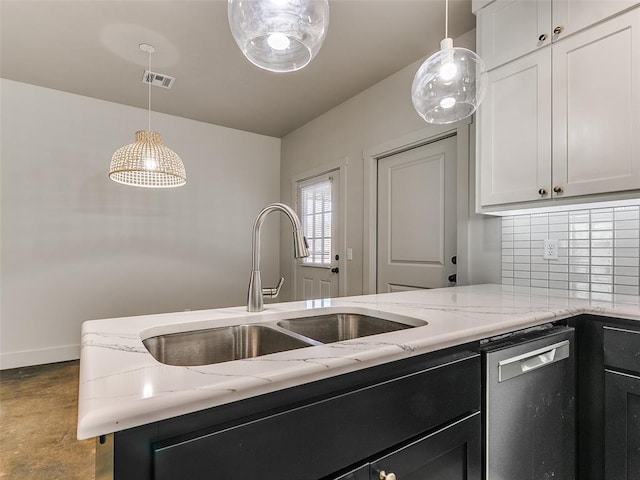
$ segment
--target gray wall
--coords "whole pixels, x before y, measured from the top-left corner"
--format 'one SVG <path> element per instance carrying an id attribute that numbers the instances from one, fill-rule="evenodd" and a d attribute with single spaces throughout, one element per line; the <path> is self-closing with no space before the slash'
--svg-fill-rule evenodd
<path id="1" fill-rule="evenodd" d="M 110 157 L 117 148 L 133 141 L 134 132 L 147 126 L 147 111 L 7 80 L 1 80 L 1 253 L 0 358 L 2 368 L 78 358 L 81 322 L 92 319 L 245 304 L 251 254 L 251 228 L 257 212 L 268 203 L 279 200 L 280 140 L 153 112 L 152 128 L 162 133 L 164 142 L 183 158 L 189 179 L 185 188 L 158 190 L 122 186 L 107 178 Z M 274 220 L 264 225 L 262 266 L 266 282 L 276 282 L 279 265 L 279 223 Z"/>
<path id="2" fill-rule="evenodd" d="M 363 152 L 411 133 L 423 130 L 428 126 L 416 113 L 411 102 L 410 87 L 421 60 L 403 69 L 286 136 L 282 140 L 281 179 L 281 200 L 293 204 L 291 179 L 324 164 L 329 164 L 347 158 L 347 219 L 346 246 L 353 248 L 353 261 L 347 261 L 347 295 L 363 294 L 363 274 L 364 184 Z M 467 283 L 500 282 L 500 220 L 496 218 L 468 215 L 458 220 L 469 226 L 468 276 Z M 290 235 L 283 229 L 281 233 L 282 240 L 280 269 L 284 276 L 290 275 L 292 263 Z M 455 40 L 455 46 L 475 47 L 475 29 Z M 287 291 L 283 291 L 284 298 L 291 298 L 291 282 L 285 282 Z M 470 177 L 471 204 L 474 205 L 473 190 L 474 179 Z"/>

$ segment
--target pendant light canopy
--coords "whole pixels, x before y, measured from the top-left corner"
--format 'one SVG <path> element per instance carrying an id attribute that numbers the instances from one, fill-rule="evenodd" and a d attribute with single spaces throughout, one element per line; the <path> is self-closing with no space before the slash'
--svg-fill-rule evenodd
<path id="1" fill-rule="evenodd" d="M 182 160 L 174 151 L 163 145 L 160 134 L 151 130 L 150 122 L 151 110 L 151 83 L 148 87 L 148 106 L 149 130 L 136 131 L 134 143 L 121 147 L 113 154 L 110 166 L 109 176 L 113 181 L 127 185 L 154 188 L 162 188 L 182 186 L 186 183 L 186 173 Z M 155 52 L 155 48 L 148 44 L 140 44 L 140 49 L 149 54 L 149 72 L 151 72 L 151 54 Z"/>
<path id="2" fill-rule="evenodd" d="M 447 124 L 455 122 L 472 115 L 480 104 L 486 92 L 488 81 L 487 69 L 480 57 L 470 50 L 453 46 L 452 38 L 446 38 L 441 41 L 441 49 L 430 57 L 421 65 L 414 78 L 411 91 L 413 105 L 418 113 L 426 122 L 434 124 Z M 445 36 L 448 37 L 448 0 L 445 0 Z"/>
<path id="3" fill-rule="evenodd" d="M 291 72 L 301 69 L 310 63 L 319 51 L 326 36 L 329 22 L 329 7 L 328 0 L 228 0 L 228 19 L 233 37 L 247 59 L 260 68 L 275 72 Z"/>

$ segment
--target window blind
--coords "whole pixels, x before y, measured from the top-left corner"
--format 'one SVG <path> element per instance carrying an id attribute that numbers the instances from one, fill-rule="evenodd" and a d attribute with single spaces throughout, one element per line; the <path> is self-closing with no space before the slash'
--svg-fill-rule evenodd
<path id="1" fill-rule="evenodd" d="M 303 259 L 303 263 L 326 266 L 331 264 L 332 191 L 332 180 L 325 178 L 320 181 L 299 186 L 301 220 L 304 233 L 309 245 L 310 256 Z"/>

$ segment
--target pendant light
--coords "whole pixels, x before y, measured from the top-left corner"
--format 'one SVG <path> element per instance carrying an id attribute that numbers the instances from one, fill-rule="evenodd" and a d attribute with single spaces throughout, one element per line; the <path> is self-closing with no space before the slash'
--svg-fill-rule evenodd
<path id="1" fill-rule="evenodd" d="M 329 7 L 328 0 L 228 0 L 228 18 L 232 34 L 240 49 L 250 62 L 263 69 L 275 72 L 293 72 L 307 66 L 318 52 L 326 36 L 329 20 Z"/>
<path id="2" fill-rule="evenodd" d="M 455 122 L 467 117 L 474 113 L 480 104 L 486 92 L 488 81 L 487 69 L 481 58 L 472 51 L 467 49 L 453 46 L 453 40 L 448 37 L 448 0 L 445 0 L 445 38 L 441 41 L 440 50 L 432 55 L 421 65 L 414 78 L 411 91 L 413 105 L 418 113 L 426 122 L 434 124 L 447 124 Z"/>
<path id="3" fill-rule="evenodd" d="M 186 173 L 182 160 L 174 151 L 163 145 L 160 134 L 151 130 L 151 83 L 148 81 L 148 129 L 135 132 L 135 142 L 120 148 L 113 154 L 110 167 L 109 176 L 113 181 L 123 184 L 142 187 L 157 188 L 177 187 L 186 184 Z M 138 46 L 142 51 L 148 54 L 148 72 L 151 73 L 151 54 L 157 50 L 151 45 L 143 43 Z"/>

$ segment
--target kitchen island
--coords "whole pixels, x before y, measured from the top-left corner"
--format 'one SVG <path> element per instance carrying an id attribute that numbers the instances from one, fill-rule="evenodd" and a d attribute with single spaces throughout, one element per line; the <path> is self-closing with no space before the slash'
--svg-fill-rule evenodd
<path id="1" fill-rule="evenodd" d="M 89 321 L 83 324 L 78 419 L 78 439 L 84 439 L 120 431 L 308 383 L 521 329 L 586 313 L 640 321 L 640 300 L 630 296 L 616 303 L 569 298 L 566 291 L 533 292 L 527 288 L 496 285 L 470 286 L 267 305 L 263 313 L 247 313 L 245 307 L 239 307 Z M 166 365 L 155 360 L 142 343 L 144 339 L 161 334 L 212 328 L 245 323 L 258 324 L 290 317 L 292 313 L 307 315 L 317 312 L 356 312 L 403 316 L 425 321 L 426 325 L 384 334 L 281 352 L 249 359 L 208 365 L 187 367 Z"/>

